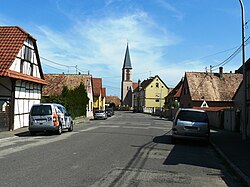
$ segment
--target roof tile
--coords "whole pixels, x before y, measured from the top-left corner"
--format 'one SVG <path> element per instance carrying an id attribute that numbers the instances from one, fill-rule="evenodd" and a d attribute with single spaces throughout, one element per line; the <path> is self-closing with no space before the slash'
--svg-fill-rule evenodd
<path id="1" fill-rule="evenodd" d="M 243 79 L 242 74 L 224 73 L 223 74 L 223 78 L 220 78 L 220 77 L 219 73 L 214 73 L 213 77 L 212 75 L 211 77 L 209 73 L 203 72 L 186 72 L 186 76 L 189 88 L 190 93 L 192 100 L 197 100 L 218 101 L 232 101 L 232 99 L 239 86 Z"/>

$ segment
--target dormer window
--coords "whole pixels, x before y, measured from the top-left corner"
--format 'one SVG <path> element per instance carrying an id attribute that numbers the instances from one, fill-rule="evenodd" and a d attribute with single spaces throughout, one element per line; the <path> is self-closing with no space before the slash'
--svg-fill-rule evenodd
<path id="1" fill-rule="evenodd" d="M 30 67 L 30 75 L 33 76 L 33 64 L 31 62 Z"/>
<path id="2" fill-rule="evenodd" d="M 24 60 L 31 62 L 32 54 L 32 49 L 26 46 L 25 45 L 24 52 Z"/>
<path id="3" fill-rule="evenodd" d="M 20 65 L 20 73 L 23 73 L 24 69 L 24 62 L 25 61 L 21 60 Z"/>

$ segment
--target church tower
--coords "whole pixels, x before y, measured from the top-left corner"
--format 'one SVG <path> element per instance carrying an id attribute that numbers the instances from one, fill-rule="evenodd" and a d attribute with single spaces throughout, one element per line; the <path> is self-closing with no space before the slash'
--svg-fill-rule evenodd
<path id="1" fill-rule="evenodd" d="M 132 68 L 130 56 L 129 51 L 128 43 L 127 42 L 127 47 L 126 49 L 124 61 L 122 70 L 122 74 L 121 91 L 121 105 L 124 106 L 132 106 Z"/>

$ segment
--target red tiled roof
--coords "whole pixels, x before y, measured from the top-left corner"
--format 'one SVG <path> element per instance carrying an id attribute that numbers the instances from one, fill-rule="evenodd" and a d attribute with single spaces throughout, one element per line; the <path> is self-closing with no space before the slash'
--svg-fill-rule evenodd
<path id="1" fill-rule="evenodd" d="M 5 74 L 2 76 L 12 77 L 12 78 L 24 80 L 33 82 L 46 85 L 48 83 L 45 80 L 37 77 L 32 76 L 25 74 L 20 73 L 15 71 L 9 70 L 7 70 Z"/>
<path id="2" fill-rule="evenodd" d="M 116 107 L 117 106 L 121 104 L 120 99 L 118 96 L 106 96 L 106 103 L 110 104 L 111 103 L 115 103 Z"/>
<path id="3" fill-rule="evenodd" d="M 209 111 L 214 111 L 215 112 L 220 111 L 224 109 L 230 108 L 232 107 L 192 107 L 195 109 Z"/>
<path id="4" fill-rule="evenodd" d="M 106 88 L 102 88 L 102 98 L 105 97 L 106 97 Z"/>
<path id="5" fill-rule="evenodd" d="M 178 89 L 178 90 L 174 95 L 175 98 L 179 98 L 181 95 L 182 88 L 183 84 L 181 84 L 179 88 Z"/>
<path id="6" fill-rule="evenodd" d="M 97 97 L 99 97 L 102 91 L 102 78 L 92 78 L 93 88 L 93 95 Z"/>
<path id="7" fill-rule="evenodd" d="M 199 101 L 199 100 L 214 101 L 232 101 L 232 99 L 239 86 L 243 79 L 242 74 L 224 73 L 223 74 L 223 78 L 220 78 L 219 73 L 213 73 L 215 74 L 211 77 L 209 73 L 203 72 L 186 72 L 185 77 L 187 81 L 189 88 L 191 99 Z"/>
<path id="8" fill-rule="evenodd" d="M 44 74 L 45 80 L 46 80 L 48 84 L 47 85 L 43 87 L 42 94 L 43 96 L 60 95 L 62 92 L 64 86 L 66 86 L 71 90 L 77 87 L 82 83 L 86 86 L 86 82 L 91 80 L 91 76 L 90 75 L 86 75 L 60 74 Z"/>
<path id="9" fill-rule="evenodd" d="M 9 70 L 9 69 L 16 58 L 23 45 L 25 41 L 28 37 L 33 40 L 36 41 L 31 35 L 19 27 L 17 26 L 0 26 L 0 76 L 7 76 L 13 78 L 20 79 L 37 82 L 37 83 L 46 84 L 46 82 L 42 79 L 16 72 Z"/>
<path id="10" fill-rule="evenodd" d="M 135 90 L 138 86 L 138 82 L 133 82 L 132 85 L 133 90 Z"/>

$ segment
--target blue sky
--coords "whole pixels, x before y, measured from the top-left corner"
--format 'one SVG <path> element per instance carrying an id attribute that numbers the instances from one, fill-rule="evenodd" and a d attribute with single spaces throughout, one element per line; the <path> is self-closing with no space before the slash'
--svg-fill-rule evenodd
<path id="1" fill-rule="evenodd" d="M 76 73 L 75 66 L 83 73 L 89 72 L 95 77 L 103 77 L 103 87 L 107 87 L 107 95 L 120 95 L 121 73 L 127 42 L 128 41 L 133 69 L 133 79 L 135 83 L 139 79 L 144 80 L 150 76 L 159 75 L 168 87 L 173 87 L 178 83 L 185 72 L 204 71 L 212 65 L 219 64 L 228 58 L 241 44 L 241 13 L 239 0 L 121 0 L 10 0 L 6 1 L 2 0 L 0 8 L 0 25 L 18 25 L 27 31 L 36 38 L 41 59 L 44 73 Z M 223 66 L 225 72 L 234 71 L 242 64 L 240 52 L 237 56 Z M 250 0 L 244 0 L 245 12 L 245 22 L 249 21 L 245 30 L 247 39 L 250 35 Z M 246 59 L 250 58 L 250 45 L 246 46 Z M 48 61 L 43 58 L 63 65 L 58 65 Z M 213 71 L 218 72 L 217 66 Z"/>

